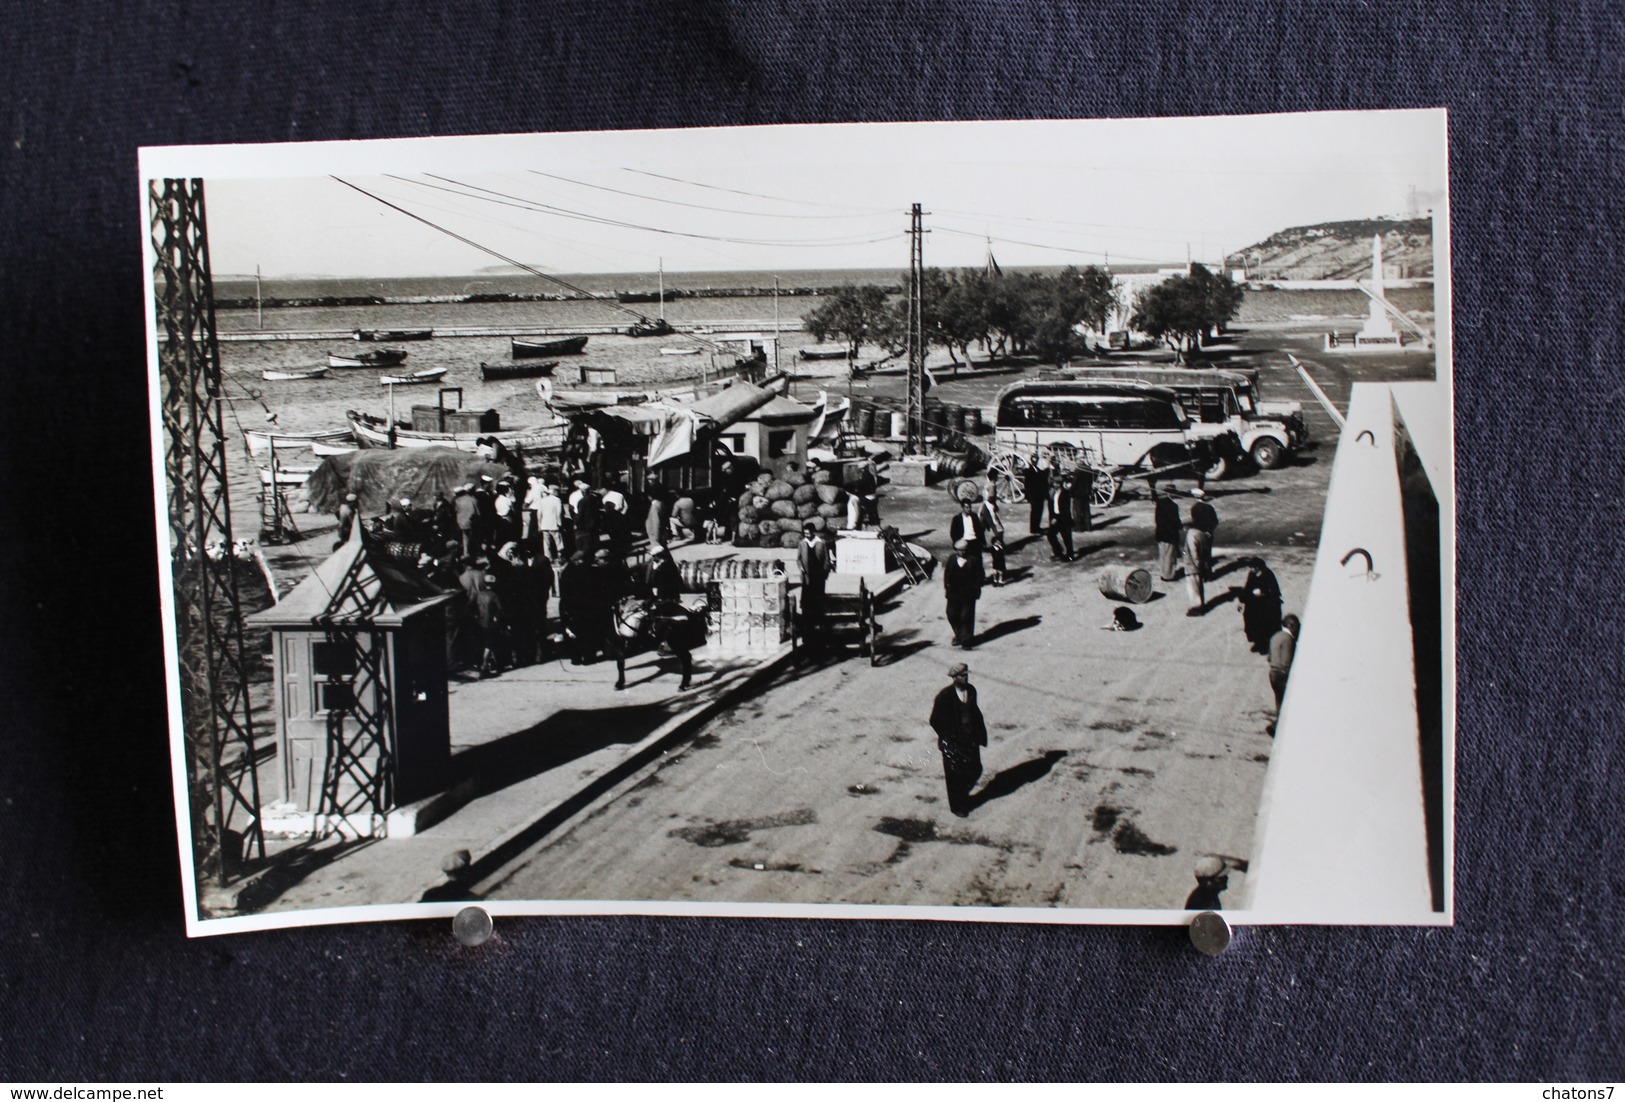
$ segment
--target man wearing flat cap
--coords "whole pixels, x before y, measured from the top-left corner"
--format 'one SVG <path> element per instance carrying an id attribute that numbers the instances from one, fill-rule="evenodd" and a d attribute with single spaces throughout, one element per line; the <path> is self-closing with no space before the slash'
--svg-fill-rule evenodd
<path id="1" fill-rule="evenodd" d="M 952 645 L 970 650 L 974 643 L 976 603 L 980 596 L 984 581 L 984 574 L 979 553 L 979 546 L 973 547 L 969 540 L 963 538 L 954 544 L 954 552 L 944 564 L 942 573 L 945 599 L 945 612 L 952 634 Z"/>
<path id="2" fill-rule="evenodd" d="M 952 683 L 937 694 L 933 704 L 930 720 L 942 757 L 950 812 L 959 817 L 967 817 L 973 805 L 971 791 L 982 773 L 980 747 L 988 745 L 987 728 L 977 701 L 977 690 L 970 684 L 968 665 L 956 662 L 948 671 Z"/>

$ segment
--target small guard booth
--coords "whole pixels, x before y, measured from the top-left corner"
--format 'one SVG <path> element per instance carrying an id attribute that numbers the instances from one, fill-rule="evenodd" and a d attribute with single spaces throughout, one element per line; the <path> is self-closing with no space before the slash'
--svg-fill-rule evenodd
<path id="1" fill-rule="evenodd" d="M 450 757 L 447 657 L 447 614 L 455 595 L 442 592 L 414 565 L 389 558 L 374 540 L 359 532 L 276 605 L 249 618 L 249 625 L 270 628 L 282 801 L 262 814 L 267 831 L 285 835 L 338 833 L 354 837 L 384 837 L 390 833 L 390 812 L 438 793 L 445 784 Z"/>

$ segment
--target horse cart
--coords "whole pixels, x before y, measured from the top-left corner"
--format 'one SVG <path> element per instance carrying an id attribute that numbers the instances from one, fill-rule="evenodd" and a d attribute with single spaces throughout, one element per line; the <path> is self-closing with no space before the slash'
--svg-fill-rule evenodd
<path id="1" fill-rule="evenodd" d="M 1058 469 L 1067 472 L 1089 471 L 1092 476 L 1092 503 L 1095 508 L 1103 508 L 1113 503 L 1124 480 L 1135 475 L 1155 472 L 1140 472 L 1137 467 L 1109 465 L 1090 449 L 1068 444 L 1058 443 L 1047 445 L 1020 445 L 1003 447 L 990 458 L 987 469 L 987 478 L 997 491 L 999 500 L 1008 503 L 1026 502 L 1025 473 L 1031 463 L 1036 461 L 1041 467 L 1052 461 Z"/>

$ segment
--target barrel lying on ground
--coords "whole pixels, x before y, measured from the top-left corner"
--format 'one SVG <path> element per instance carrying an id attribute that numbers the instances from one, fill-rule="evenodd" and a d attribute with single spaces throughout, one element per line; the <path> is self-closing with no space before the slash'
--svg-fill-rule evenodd
<path id="1" fill-rule="evenodd" d="M 1135 604 L 1144 603 L 1151 598 L 1153 591 L 1152 578 L 1147 570 L 1125 566 L 1108 566 L 1101 571 L 1098 580 L 1099 589 L 1104 596 L 1116 600 L 1126 600 Z"/>

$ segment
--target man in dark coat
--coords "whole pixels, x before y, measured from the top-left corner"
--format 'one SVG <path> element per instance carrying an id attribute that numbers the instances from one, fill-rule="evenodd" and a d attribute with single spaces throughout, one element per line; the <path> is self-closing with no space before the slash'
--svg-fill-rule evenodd
<path id="1" fill-rule="evenodd" d="M 1166 493 L 1158 494 L 1157 485 L 1153 480 L 1150 484 L 1155 506 L 1154 524 L 1159 576 L 1163 581 L 1177 580 L 1179 558 L 1183 542 L 1182 521 L 1178 504 Z"/>
<path id="2" fill-rule="evenodd" d="M 1076 556 L 1072 536 L 1072 496 L 1073 479 L 1069 473 L 1052 479 L 1047 498 L 1046 536 L 1052 551 L 1052 558 L 1058 561 L 1071 562 Z"/>
<path id="3" fill-rule="evenodd" d="M 1042 529 L 1042 524 L 1047 505 L 1049 490 L 1049 478 L 1035 453 L 1022 473 L 1024 493 L 1029 504 L 1030 512 L 1029 534 L 1037 535 Z"/>
<path id="4" fill-rule="evenodd" d="M 499 674 L 512 663 L 508 644 L 510 624 L 498 586 L 498 578 L 495 574 L 487 573 L 481 576 L 475 595 L 474 612 L 481 633 L 483 648 L 478 675 L 481 679 Z"/>
<path id="5" fill-rule="evenodd" d="M 1079 465 L 1072 474 L 1072 517 L 1074 530 L 1080 532 L 1090 532 L 1092 528 L 1092 515 L 1093 491 L 1096 475 L 1094 469 L 1086 465 Z"/>
<path id="6" fill-rule="evenodd" d="M 1198 862 L 1193 872 L 1198 885 L 1188 896 L 1185 905 L 1185 910 L 1214 911 L 1221 909 L 1221 895 L 1228 887 L 1227 865 L 1221 858 L 1209 856 Z"/>
<path id="7" fill-rule="evenodd" d="M 942 757 L 950 812 L 959 817 L 967 817 L 973 805 L 971 791 L 982 772 L 980 748 L 988 744 L 987 727 L 977 701 L 977 690 L 970 684 L 968 666 L 958 662 L 948 670 L 953 683 L 936 694 L 929 721 L 936 736 Z"/>
<path id="8" fill-rule="evenodd" d="M 801 580 L 800 591 L 800 609 L 803 635 L 810 647 L 815 650 L 822 647 L 824 634 L 823 625 L 827 580 L 832 570 L 832 556 L 828 543 L 812 523 L 808 522 L 803 524 L 803 537 L 798 546 L 797 557 Z"/>
<path id="9" fill-rule="evenodd" d="M 975 607 L 983 586 L 984 576 L 978 547 L 961 538 L 955 545 L 955 552 L 945 563 L 943 569 L 943 581 L 946 606 L 946 616 L 952 632 L 952 645 L 972 649 L 975 632 Z"/>
<path id="10" fill-rule="evenodd" d="M 984 531 L 982 519 L 977 515 L 976 502 L 965 500 L 960 502 L 960 512 L 950 519 L 949 538 L 951 543 L 956 545 L 962 540 L 978 546 L 984 545 Z"/>
<path id="11" fill-rule="evenodd" d="M 1276 577 L 1262 559 L 1253 558 L 1242 588 L 1240 602 L 1244 633 L 1254 653 L 1267 653 L 1270 640 L 1282 624 L 1282 596 Z"/>

